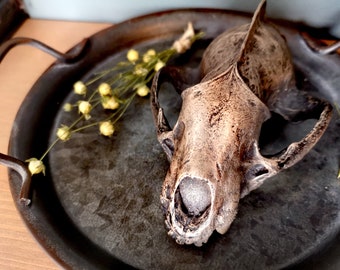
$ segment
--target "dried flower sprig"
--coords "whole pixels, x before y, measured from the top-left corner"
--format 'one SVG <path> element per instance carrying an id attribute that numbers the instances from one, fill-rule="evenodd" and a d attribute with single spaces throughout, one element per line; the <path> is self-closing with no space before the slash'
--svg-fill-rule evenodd
<path id="1" fill-rule="evenodd" d="M 153 78 L 156 72 L 166 65 L 170 58 L 177 54 L 181 54 L 188 50 L 195 41 L 203 36 L 202 32 L 195 34 L 193 26 L 190 22 L 187 28 L 182 36 L 177 40 L 173 44 L 170 48 L 157 52 L 153 49 L 150 49 L 140 56 L 140 52 L 134 49 L 130 49 L 127 53 L 125 61 L 120 62 L 112 68 L 99 73 L 91 80 L 87 82 L 77 81 L 73 86 L 73 93 L 82 97 L 75 104 L 65 103 L 63 107 L 65 112 L 70 112 L 76 107 L 80 116 L 70 125 L 61 125 L 56 132 L 56 138 L 40 158 L 31 158 L 26 161 L 31 174 L 45 173 L 45 167 L 43 160 L 53 147 L 60 141 L 66 141 L 72 138 L 73 134 L 90 127 L 97 126 L 100 134 L 108 137 L 112 136 L 115 130 L 114 126 L 118 120 L 122 117 L 136 95 L 143 97 L 147 96 L 150 91 L 148 85 Z M 111 111 L 110 115 L 105 114 L 104 119 L 96 120 L 91 117 L 92 110 L 100 105 L 106 111 Z M 89 88 L 104 78 L 108 78 L 97 87 L 88 98 L 86 98 L 89 93 Z M 84 120 L 84 125 L 78 126 Z"/>

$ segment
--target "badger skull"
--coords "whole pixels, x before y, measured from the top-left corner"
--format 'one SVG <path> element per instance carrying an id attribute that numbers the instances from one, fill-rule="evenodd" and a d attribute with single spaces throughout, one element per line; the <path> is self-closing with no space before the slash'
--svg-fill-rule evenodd
<path id="1" fill-rule="evenodd" d="M 222 234 L 226 232 L 235 218 L 240 198 L 259 187 L 265 180 L 299 161 L 316 143 L 324 132 L 331 118 L 331 106 L 326 102 L 311 97 L 295 88 L 293 68 L 288 49 L 284 40 L 274 26 L 264 22 L 265 1 L 262 1 L 255 13 L 251 23 L 221 34 L 208 47 L 203 56 L 201 66 L 201 80 L 197 85 L 187 87 L 188 78 L 178 68 L 164 67 L 154 78 L 152 89 L 152 108 L 157 130 L 158 139 L 171 163 L 162 188 L 161 202 L 165 215 L 165 223 L 170 235 L 180 244 L 193 244 L 200 246 L 207 241 L 214 230 Z M 278 113 L 288 120 L 306 119 L 317 112 L 319 119 L 312 130 L 300 141 L 293 143 L 279 155 L 269 158 L 261 155 L 258 146 L 258 141 L 262 125 L 271 115 L 271 111 Z M 181 92 L 182 106 L 177 122 L 172 129 L 169 125 L 158 100 L 158 94 L 161 82 L 173 79 L 175 87 Z M 292 108 L 288 98 L 299 98 L 306 106 L 302 109 Z M 282 98 L 286 98 L 288 102 L 282 102 Z"/>

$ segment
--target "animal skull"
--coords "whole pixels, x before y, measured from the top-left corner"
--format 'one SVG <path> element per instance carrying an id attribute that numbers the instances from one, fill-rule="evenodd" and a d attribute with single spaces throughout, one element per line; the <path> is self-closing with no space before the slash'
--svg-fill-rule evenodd
<path id="1" fill-rule="evenodd" d="M 155 76 L 152 89 L 152 107 L 157 130 L 158 139 L 171 163 L 162 188 L 161 202 L 165 215 L 165 223 L 170 235 L 180 244 L 193 244 L 200 246 L 207 241 L 214 230 L 222 234 L 228 230 L 236 215 L 240 199 L 261 185 L 266 179 L 291 166 L 303 158 L 322 136 L 330 121 L 332 108 L 327 102 L 311 97 L 295 88 L 293 68 L 289 52 L 284 40 L 274 26 L 264 22 L 264 15 L 266 2 L 262 1 L 255 13 L 251 23 L 221 34 L 209 45 L 203 56 L 201 66 L 201 80 L 198 84 L 188 87 L 188 77 L 176 67 L 165 67 Z M 262 123 L 271 117 L 271 111 L 278 113 L 288 120 L 299 120 L 314 117 L 316 112 L 319 119 L 310 133 L 300 141 L 293 143 L 279 155 L 270 158 L 260 155 L 258 144 Z M 158 100 L 158 94 L 161 83 L 170 79 L 181 93 L 183 103 L 177 122 L 172 129 L 169 125 Z M 297 109 L 290 101 L 297 98 L 307 106 Z"/>

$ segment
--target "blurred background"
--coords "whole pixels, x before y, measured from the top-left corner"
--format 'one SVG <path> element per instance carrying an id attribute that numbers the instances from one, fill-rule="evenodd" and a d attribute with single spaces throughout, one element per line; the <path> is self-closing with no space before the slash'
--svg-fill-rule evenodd
<path id="1" fill-rule="evenodd" d="M 138 0 L 126 0 L 122 1 L 102 0 L 57 0 L 23 0 L 22 2 L 25 10 L 31 18 L 45 19 L 64 20 L 99 22 L 109 22 L 116 23 L 137 16 L 149 13 L 168 9 L 201 7 L 208 8 L 221 8 L 249 12 L 253 12 L 259 3 L 259 0 L 169 0 L 148 0 L 144 1 Z M 318 28 L 327 28 L 332 35 L 340 38 L 340 0 L 268 0 L 267 12 L 267 16 L 299 22 Z"/>

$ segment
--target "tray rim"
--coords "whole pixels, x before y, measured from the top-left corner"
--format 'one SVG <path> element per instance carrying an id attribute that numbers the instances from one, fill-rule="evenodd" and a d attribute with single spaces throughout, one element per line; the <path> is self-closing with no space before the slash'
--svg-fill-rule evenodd
<path id="1" fill-rule="evenodd" d="M 90 37 L 90 38 L 94 39 L 106 33 L 110 30 L 115 29 L 119 29 L 120 27 L 124 27 L 128 25 L 132 25 L 141 21 L 155 17 L 159 17 L 159 16 L 182 12 L 192 12 L 190 13 L 200 12 L 219 13 L 224 14 L 229 13 L 238 16 L 246 16 L 250 18 L 248 13 L 236 11 L 232 11 L 220 9 L 198 8 L 190 9 L 186 8 L 184 9 L 167 10 L 148 14 L 140 16 L 133 18 L 99 31 Z M 42 239 L 38 237 L 39 232 L 36 229 L 27 219 L 27 217 L 22 213 L 28 209 L 22 207 L 20 204 L 16 203 L 16 206 L 27 227 L 28 227 L 32 234 L 40 245 L 44 248 L 53 259 L 63 266 L 67 268 L 73 265 L 72 263 L 68 263 L 61 259 L 60 258 L 55 250 L 49 249 L 46 247 L 46 243 Z M 37 85 L 45 74 L 50 72 L 54 68 L 58 67 L 60 63 L 56 60 L 51 66 L 47 68 L 43 74 L 38 78 L 36 82 L 29 91 L 27 95 L 24 99 L 15 118 L 14 123 L 16 123 L 22 109 L 23 111 L 22 106 L 28 102 L 31 97 L 35 95 L 35 92 L 32 91 L 37 88 Z M 12 196 L 15 201 L 17 201 L 17 193 L 16 188 L 14 182 L 19 180 L 12 180 L 18 177 L 17 176 L 16 173 L 9 169 L 9 179 Z M 11 154 L 16 154 L 13 147 L 15 139 L 13 139 L 14 135 L 13 134 L 17 132 L 15 126 L 13 126 L 11 133 L 9 146 L 8 151 Z M 294 25 L 300 28 L 301 24 L 293 23 L 280 20 L 272 20 L 275 21 L 279 21 L 285 25 Z M 69 50 L 70 51 L 74 50 L 78 46 L 76 45 Z"/>

